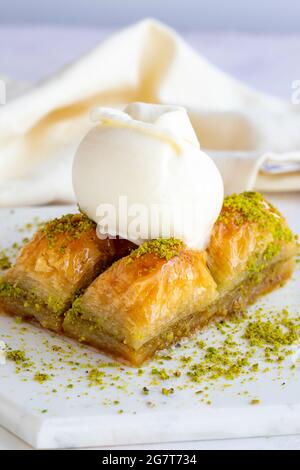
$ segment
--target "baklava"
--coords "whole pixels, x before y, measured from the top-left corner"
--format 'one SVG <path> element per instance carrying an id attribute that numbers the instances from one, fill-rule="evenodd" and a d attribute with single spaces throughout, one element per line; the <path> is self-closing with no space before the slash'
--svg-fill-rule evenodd
<path id="1" fill-rule="evenodd" d="M 284 284 L 292 275 L 295 265 L 295 258 L 300 249 L 296 238 L 290 230 L 285 219 L 274 206 L 267 201 L 259 192 L 246 192 L 238 195 L 234 194 L 225 198 L 221 213 L 214 226 L 207 250 L 207 261 L 209 269 L 217 284 L 218 292 L 218 299 L 214 306 L 219 315 L 224 315 L 238 311 L 242 311 L 260 296 L 265 294 Z"/>
<path id="2" fill-rule="evenodd" d="M 258 193 L 247 192 L 239 195 L 232 195 L 226 198 L 220 215 L 214 226 L 209 245 L 205 251 L 190 249 L 177 239 L 161 239 L 149 241 L 129 253 L 132 245 L 123 241 L 125 247 L 116 255 L 115 241 L 97 239 L 95 227 L 88 219 L 83 219 L 92 225 L 70 241 L 63 235 L 55 236 L 56 244 L 49 243 L 49 237 L 41 231 L 22 252 L 16 264 L 5 276 L 6 288 L 8 284 L 22 288 L 21 298 L 5 296 L 5 287 L 2 294 L 10 312 L 17 314 L 33 315 L 43 326 L 61 331 L 66 335 L 96 347 L 120 360 L 137 366 L 153 356 L 156 350 L 164 348 L 204 326 L 212 319 L 241 312 L 260 296 L 284 284 L 293 272 L 298 246 L 297 241 L 280 213 Z M 37 297 L 42 300 L 42 310 L 36 312 L 35 307 L 27 304 L 27 299 L 22 297 L 24 292 L 30 292 L 36 289 Z M 52 305 L 59 301 L 59 322 L 56 328 L 57 315 Z M 79 288 L 80 295 L 75 296 Z"/>
<path id="3" fill-rule="evenodd" d="M 105 269 L 114 261 L 120 257 L 128 254 L 134 245 L 126 240 L 116 239 L 99 239 L 96 232 L 96 224 L 84 215 L 80 214 L 71 214 L 52 220 L 39 230 L 33 238 L 22 250 L 14 266 L 7 271 L 0 282 L 0 306 L 6 312 L 38 321 L 41 325 L 55 331 L 61 331 L 64 313 L 69 309 L 76 296 L 86 287 Z"/>
<path id="4" fill-rule="evenodd" d="M 259 194 L 248 192 L 226 198 L 220 215 L 214 227 L 209 245 L 206 252 L 190 250 L 177 240 L 157 240 L 146 243 L 126 257 L 117 262 L 95 280 L 67 314 L 63 326 L 65 333 L 95 346 L 135 365 L 141 364 L 157 350 L 165 347 L 205 325 L 211 318 L 241 312 L 260 296 L 283 284 L 292 274 L 298 248 L 296 240 L 280 213 Z"/>
<path id="5" fill-rule="evenodd" d="M 146 243 L 131 254 L 115 263 L 91 284 L 82 297 L 78 298 L 64 320 L 63 328 L 66 334 L 92 345 L 134 365 L 139 365 L 146 359 L 152 356 L 156 349 L 164 348 L 180 337 L 188 335 L 191 328 L 191 322 L 200 325 L 208 320 L 205 310 L 217 297 L 216 284 L 207 267 L 205 252 L 187 249 L 181 242 L 171 239 L 161 239 Z M 194 313 L 203 311 L 203 315 L 196 317 Z"/>

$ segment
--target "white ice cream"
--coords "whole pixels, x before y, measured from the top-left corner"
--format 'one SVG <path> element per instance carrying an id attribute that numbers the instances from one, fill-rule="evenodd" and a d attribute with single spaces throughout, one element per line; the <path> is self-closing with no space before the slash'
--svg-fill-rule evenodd
<path id="1" fill-rule="evenodd" d="M 73 167 L 73 186 L 79 206 L 89 217 L 99 224 L 100 232 L 123 237 L 139 244 L 146 240 L 171 236 L 181 239 L 190 247 L 203 249 L 208 242 L 212 227 L 220 212 L 223 200 L 223 183 L 218 170 L 212 160 L 202 151 L 187 114 L 183 108 L 170 106 L 139 103 L 131 103 L 123 112 L 105 108 L 94 109 L 91 116 L 96 125 L 82 141 L 75 156 Z"/>

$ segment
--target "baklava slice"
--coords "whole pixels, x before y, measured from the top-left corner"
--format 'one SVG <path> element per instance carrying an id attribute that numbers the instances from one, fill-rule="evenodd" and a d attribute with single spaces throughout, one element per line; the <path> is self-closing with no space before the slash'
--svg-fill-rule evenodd
<path id="1" fill-rule="evenodd" d="M 225 198 L 221 213 L 213 229 L 210 242 L 207 251 L 207 258 L 209 269 L 217 284 L 219 294 L 217 302 L 212 306 L 219 315 L 242 311 L 260 296 L 265 294 L 284 284 L 291 277 L 295 264 L 295 257 L 299 250 L 297 240 L 289 228 L 285 219 L 261 194 L 254 192 L 245 192 L 240 194 L 234 194 Z"/>
<path id="2" fill-rule="evenodd" d="M 242 311 L 260 296 L 281 285 L 291 276 L 298 248 L 296 240 L 280 213 L 259 194 L 250 192 L 226 198 L 219 218 L 214 227 L 209 245 L 205 253 L 189 249 L 177 240 L 158 240 L 146 243 L 113 265 L 93 282 L 81 297 L 76 300 L 64 319 L 63 328 L 66 334 L 94 346 L 134 365 L 139 365 L 154 354 L 156 350 L 166 347 L 205 325 L 209 320 Z"/>
<path id="3" fill-rule="evenodd" d="M 74 338 L 92 345 L 124 361 L 137 365 L 153 355 L 156 350 L 168 346 L 177 339 L 190 334 L 193 329 L 207 322 L 207 315 L 195 316 L 195 312 L 204 311 L 217 298 L 216 284 L 207 268 L 205 252 L 187 249 L 180 241 L 172 239 L 158 239 L 144 244 L 128 256 L 115 263 L 92 283 L 82 296 L 75 301 L 71 310 L 67 313 L 63 325 L 64 332 Z"/>
<path id="4" fill-rule="evenodd" d="M 49 222 L 36 233 L 32 240 L 22 250 L 14 266 L 7 271 L 0 282 L 0 305 L 5 312 L 36 320 L 43 326 L 55 331 L 60 331 L 64 312 L 69 309 L 76 295 L 89 285 L 99 274 L 117 259 L 129 253 L 133 245 L 125 240 L 117 239 L 99 239 L 96 232 L 96 224 L 82 214 L 70 214 Z"/>

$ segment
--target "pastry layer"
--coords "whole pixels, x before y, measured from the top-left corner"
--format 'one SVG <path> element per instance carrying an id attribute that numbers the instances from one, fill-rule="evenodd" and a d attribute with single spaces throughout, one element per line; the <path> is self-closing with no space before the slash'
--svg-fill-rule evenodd
<path id="1" fill-rule="evenodd" d="M 69 309 L 74 299 L 82 289 L 86 288 L 101 272 L 117 259 L 129 253 L 133 245 L 125 240 L 98 239 L 96 231 L 96 225 L 82 214 L 71 214 L 47 223 L 22 250 L 15 265 L 6 272 L 0 283 L 0 306 L 7 312 L 25 317 L 34 318 L 44 327 L 57 331 L 61 330 L 62 321 L 64 312 Z"/>
<path id="2" fill-rule="evenodd" d="M 89 287 L 81 298 L 77 299 L 63 324 L 64 331 L 68 332 L 69 324 L 77 322 L 79 318 L 91 322 L 96 325 L 98 330 L 114 337 L 116 341 L 128 345 L 136 350 L 159 334 L 178 319 L 188 315 L 203 308 L 214 300 L 217 295 L 216 285 L 207 268 L 205 252 L 190 250 L 180 245 L 175 256 L 168 260 L 161 258 L 156 253 L 146 253 L 139 257 L 126 257 L 120 260 L 99 276 Z M 165 245 L 162 239 L 161 246 Z"/>
<path id="3" fill-rule="evenodd" d="M 219 292 L 230 290 L 247 278 L 249 274 L 259 276 L 261 270 L 274 262 L 294 256 L 297 252 L 297 246 L 295 238 L 282 215 L 259 193 L 247 192 L 238 195 L 234 194 L 226 198 L 220 215 L 213 229 L 210 242 L 207 249 L 209 270 L 217 283 Z"/>
<path id="4" fill-rule="evenodd" d="M 145 361 L 153 356 L 156 351 L 167 347 L 185 337 L 189 337 L 194 332 L 204 327 L 212 320 L 216 318 L 220 318 L 234 314 L 239 314 L 244 312 L 247 306 L 253 303 L 261 296 L 283 285 L 290 277 L 294 268 L 294 259 L 288 259 L 288 260 L 276 263 L 261 271 L 262 281 L 258 283 L 256 278 L 251 276 L 241 284 L 235 287 L 232 291 L 220 296 L 203 310 L 193 313 L 184 318 L 174 322 L 157 336 L 153 338 L 138 349 L 134 349 L 125 343 L 120 341 L 109 333 L 100 328 L 96 322 L 85 320 L 78 312 L 70 311 L 66 316 L 63 327 L 65 334 L 73 338 L 91 345 L 111 355 L 116 359 L 135 366 L 139 366 Z"/>
<path id="5" fill-rule="evenodd" d="M 157 349 L 168 345 L 207 323 L 210 318 L 242 310 L 259 296 L 283 283 L 292 272 L 294 257 L 298 250 L 296 240 L 282 215 L 258 193 L 244 193 L 226 198 L 221 214 L 214 227 L 210 243 L 205 254 L 185 248 L 179 245 L 171 253 L 170 259 L 166 259 L 165 250 L 160 253 L 158 247 L 167 241 L 149 242 L 127 257 L 116 263 L 95 280 L 66 316 L 63 327 L 66 333 L 78 338 L 78 332 L 82 329 L 81 340 L 89 342 L 112 353 L 114 348 L 118 355 L 135 364 L 139 364 Z"/>

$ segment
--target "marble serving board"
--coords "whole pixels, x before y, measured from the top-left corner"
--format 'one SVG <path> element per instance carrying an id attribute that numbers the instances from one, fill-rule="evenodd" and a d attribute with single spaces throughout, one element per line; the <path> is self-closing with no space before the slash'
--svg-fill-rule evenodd
<path id="1" fill-rule="evenodd" d="M 239 377 L 232 380 L 221 379 L 205 384 L 194 383 L 188 377 L 183 359 L 191 357 L 197 362 L 198 350 L 195 345 L 200 340 L 217 348 L 223 334 L 213 325 L 192 340 L 184 342 L 138 370 L 114 363 L 108 358 L 92 349 L 29 324 L 19 322 L 3 314 L 0 318 L 0 337 L 12 350 L 24 350 L 28 364 L 18 364 L 8 359 L 5 365 L 0 365 L 0 424 L 36 448 L 67 448 L 101 446 L 240 437 L 292 434 L 300 433 L 300 365 L 297 346 L 292 355 L 286 358 L 280 367 L 271 365 L 269 373 L 257 372 L 254 377 Z M 30 231 L 30 227 L 24 230 L 24 225 L 35 217 L 44 220 L 70 211 L 70 207 L 50 207 L 46 208 L 0 210 L 1 247 L 8 247 L 15 241 L 20 242 Z M 298 267 L 293 279 L 283 288 L 266 297 L 248 311 L 251 318 L 260 306 L 266 311 L 279 311 L 287 307 L 291 315 L 299 316 L 300 306 L 300 271 Z M 300 233 L 300 197 L 285 195 L 272 199 L 286 215 L 294 230 Z M 154 374 L 155 369 L 167 370 L 169 376 L 164 379 Z M 263 359 L 258 355 L 259 371 L 264 369 Z M 171 370 L 183 372 L 180 377 L 171 375 Z M 93 381 L 93 370 L 101 371 Z M 44 373 L 47 379 L 43 381 Z"/>

